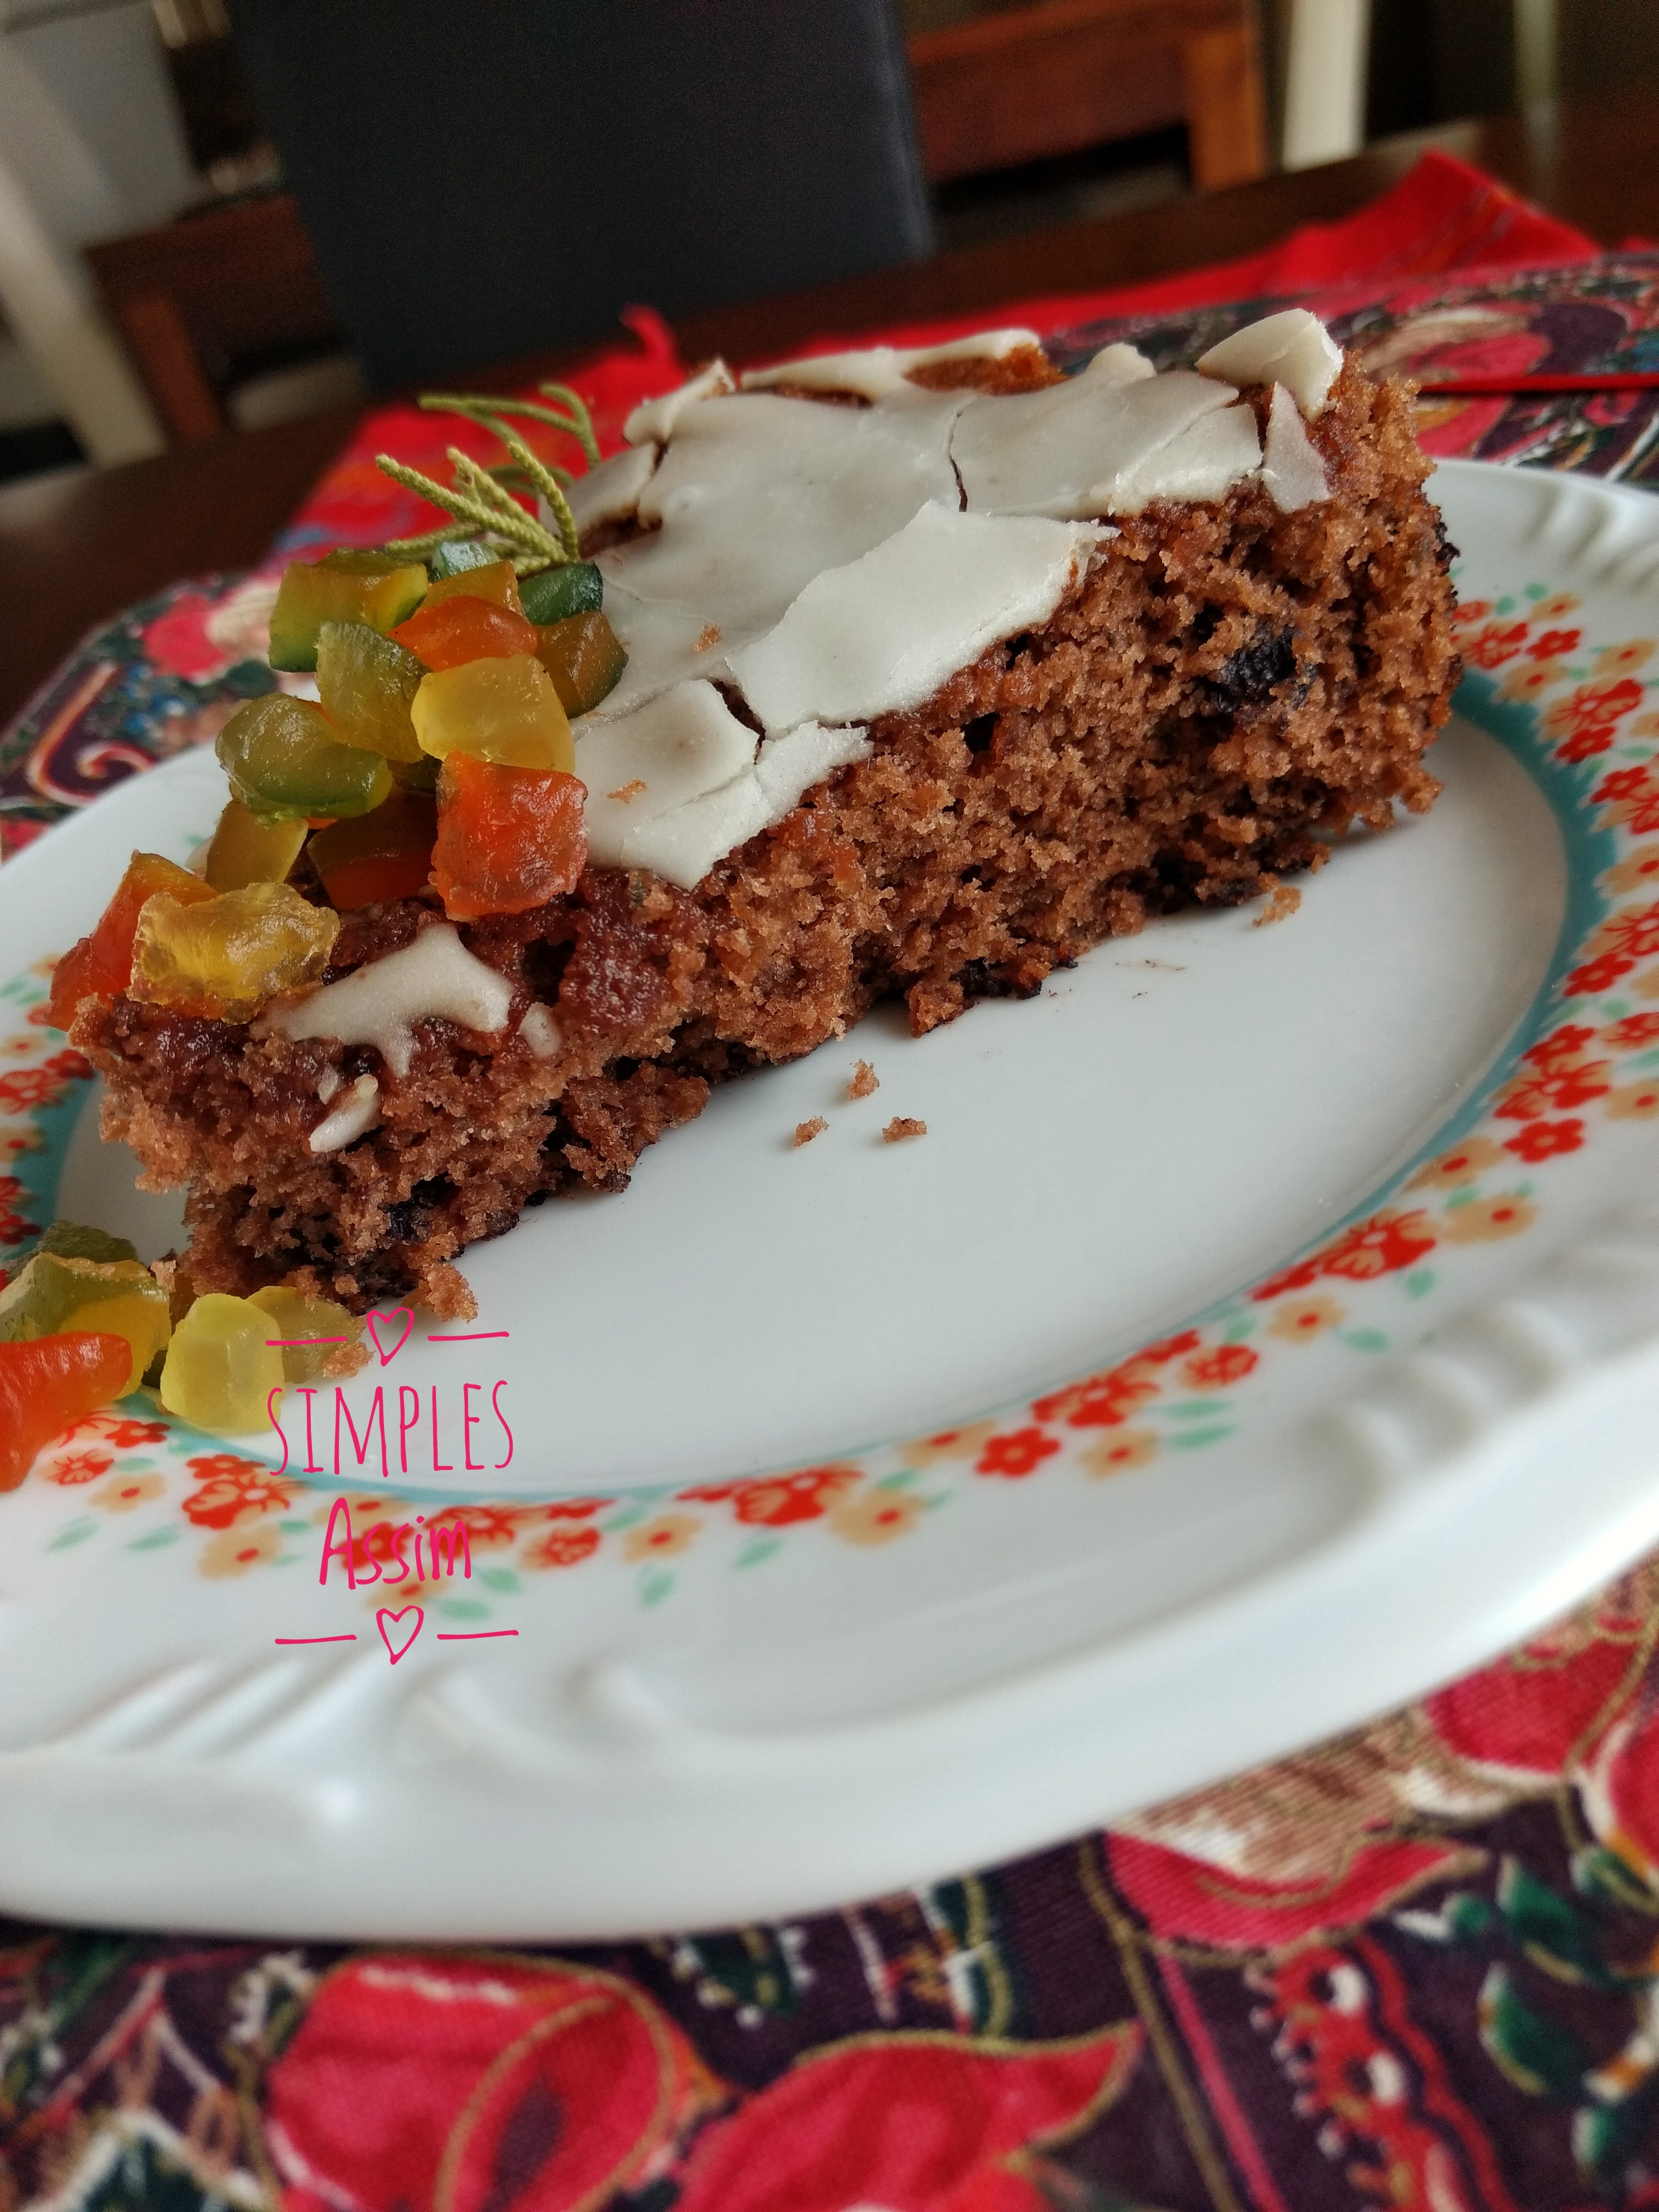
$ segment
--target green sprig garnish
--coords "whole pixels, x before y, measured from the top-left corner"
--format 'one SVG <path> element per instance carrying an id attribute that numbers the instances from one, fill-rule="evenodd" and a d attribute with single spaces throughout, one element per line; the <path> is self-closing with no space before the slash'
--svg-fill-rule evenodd
<path id="1" fill-rule="evenodd" d="M 542 460 L 504 418 L 510 414 L 544 422 L 577 439 L 591 467 L 600 459 L 588 410 L 576 393 L 561 384 L 540 385 L 545 401 L 477 395 L 425 394 L 418 401 L 422 409 L 459 414 L 489 430 L 507 449 L 511 460 L 486 468 L 453 446 L 447 452 L 455 476 L 448 486 L 386 454 L 376 456 L 376 465 L 392 480 L 444 510 L 453 521 L 416 536 L 388 541 L 386 551 L 422 558 L 447 539 L 481 538 L 500 548 L 520 576 L 580 559 L 578 532 L 564 489 L 571 474 Z M 515 489 L 535 494 L 552 516 L 552 530 L 520 503 Z"/>

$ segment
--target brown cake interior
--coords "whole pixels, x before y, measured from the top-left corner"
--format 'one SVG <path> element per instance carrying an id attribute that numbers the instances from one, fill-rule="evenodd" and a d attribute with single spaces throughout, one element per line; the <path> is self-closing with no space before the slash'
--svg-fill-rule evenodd
<path id="1" fill-rule="evenodd" d="M 190 1183 L 188 1271 L 196 1288 L 240 1291 L 285 1277 L 359 1307 L 418 1297 L 444 1315 L 471 1310 L 452 1260 L 470 1243 L 511 1227 L 526 1206 L 573 1183 L 620 1189 L 645 1145 L 699 1112 L 716 1080 L 806 1052 L 843 1030 L 880 997 L 902 994 L 918 1035 L 988 994 L 1025 995 L 1092 944 L 1194 902 L 1236 903 L 1322 860 L 1351 823 L 1385 827 L 1396 802 L 1421 811 L 1439 787 L 1419 757 L 1446 716 L 1456 672 L 1446 547 L 1401 385 L 1375 386 L 1347 367 L 1310 430 L 1334 488 L 1330 500 L 1285 514 L 1254 480 L 1218 503 L 1158 506 L 1127 520 L 1043 628 L 994 647 L 915 711 L 876 721 L 872 758 L 838 771 L 686 893 L 646 872 L 590 869 L 574 895 L 524 915 L 463 927 L 465 943 L 515 983 L 513 1026 L 532 1000 L 556 1006 L 565 1047 L 556 1059 L 428 1020 L 407 1079 L 390 1080 L 373 1048 L 271 1036 L 125 1000 L 84 1006 L 74 1035 L 108 1081 L 105 1131 L 133 1145 L 154 1187 Z M 381 1121 L 343 1152 L 312 1155 L 319 1079 L 327 1068 L 380 1078 Z M 435 899 L 369 908 L 345 918 L 329 981 L 442 918 Z"/>

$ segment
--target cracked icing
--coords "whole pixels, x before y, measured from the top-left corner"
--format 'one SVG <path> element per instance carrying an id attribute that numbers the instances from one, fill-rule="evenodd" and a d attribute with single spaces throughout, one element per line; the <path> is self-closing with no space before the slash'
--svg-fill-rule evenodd
<path id="1" fill-rule="evenodd" d="M 784 733 L 812 717 L 845 724 L 915 707 L 997 639 L 1043 623 L 1073 583 L 1101 532 L 1096 526 L 1033 517 L 1003 519 L 929 501 L 906 526 L 855 562 L 822 572 L 809 583 L 769 635 L 730 658 L 732 669 L 750 706 L 772 733 Z"/>
<path id="2" fill-rule="evenodd" d="M 587 787 L 590 849 L 602 864 L 650 866 L 684 886 L 797 804 L 802 790 L 785 757 L 839 763 L 868 750 L 865 723 L 916 705 L 993 642 L 1045 622 L 1111 531 L 1102 521 L 1164 501 L 1215 500 L 1258 472 L 1282 508 L 1326 496 L 1324 470 L 1298 413 L 1322 407 L 1341 356 L 1313 316 L 1296 309 L 1234 335 L 1192 369 L 1158 374 L 1133 346 L 1108 346 L 1077 376 L 1041 389 L 1002 394 L 919 389 L 910 372 L 957 359 L 999 358 L 1035 343 L 1024 330 L 993 331 L 941 347 L 823 356 L 745 374 L 741 392 L 718 360 L 678 390 L 635 409 L 624 429 L 630 446 L 572 492 L 586 529 L 636 516 L 642 533 L 599 553 L 607 617 L 629 656 L 621 683 L 576 728 L 577 772 Z M 1276 384 L 1265 459 L 1254 414 L 1229 379 Z M 715 686 L 734 687 L 768 734 L 763 747 Z M 777 746 L 804 729 L 817 734 L 785 757 Z"/>
<path id="3" fill-rule="evenodd" d="M 1324 406 L 1342 362 L 1342 354 L 1317 318 L 1306 309 L 1294 308 L 1279 312 L 1232 334 L 1201 356 L 1195 366 L 1202 375 L 1237 385 L 1279 384 L 1286 387 L 1304 416 L 1316 416 Z"/>
<path id="4" fill-rule="evenodd" d="M 744 392 L 776 386 L 832 393 L 849 393 L 873 401 L 903 392 L 912 371 L 970 359 L 997 360 L 1024 349 L 1041 348 L 1037 334 L 1022 327 L 980 333 L 937 346 L 902 349 L 882 346 L 786 362 L 763 370 L 745 372 L 739 380 Z"/>
<path id="5" fill-rule="evenodd" d="M 1281 384 L 1273 385 L 1262 460 L 1262 479 L 1276 505 L 1286 513 L 1328 497 L 1330 489 L 1323 460 L 1308 436 L 1301 414 L 1291 392 Z"/>

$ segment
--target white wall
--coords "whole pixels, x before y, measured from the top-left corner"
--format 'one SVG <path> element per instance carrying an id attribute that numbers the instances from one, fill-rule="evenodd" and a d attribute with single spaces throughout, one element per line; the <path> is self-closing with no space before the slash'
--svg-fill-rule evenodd
<path id="1" fill-rule="evenodd" d="M 202 189 L 191 167 L 149 0 L 130 0 L 71 15 L 47 9 L 40 0 L 13 0 L 0 17 L 0 149 L 52 236 L 69 248 L 167 222 Z"/>

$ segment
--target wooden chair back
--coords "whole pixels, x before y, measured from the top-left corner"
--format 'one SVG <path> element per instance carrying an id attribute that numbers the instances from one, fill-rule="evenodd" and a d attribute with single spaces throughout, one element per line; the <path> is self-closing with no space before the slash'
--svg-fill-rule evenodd
<path id="1" fill-rule="evenodd" d="M 338 323 L 322 287 L 313 248 L 291 195 L 278 193 L 193 214 L 164 226 L 84 249 L 100 293 L 123 336 L 169 439 L 176 444 L 216 436 L 228 428 L 222 393 L 234 374 L 278 365 L 340 344 Z"/>
<path id="2" fill-rule="evenodd" d="M 918 131 L 929 176 L 938 184 L 1186 123 L 1194 182 L 1204 190 L 1260 178 L 1268 167 L 1264 94 L 1252 0 L 1036 0 L 914 35 L 908 42 Z"/>

